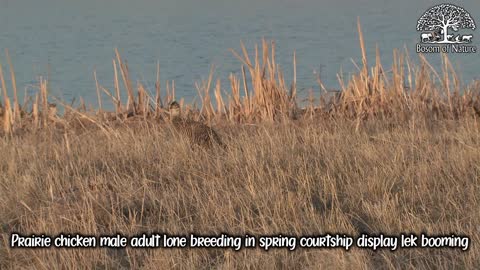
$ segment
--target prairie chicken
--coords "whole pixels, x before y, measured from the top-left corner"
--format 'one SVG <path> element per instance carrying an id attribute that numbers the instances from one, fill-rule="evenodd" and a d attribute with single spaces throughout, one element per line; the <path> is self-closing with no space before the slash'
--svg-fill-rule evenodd
<path id="1" fill-rule="evenodd" d="M 56 119 L 57 113 L 57 105 L 54 103 L 48 103 L 48 117 L 51 121 L 52 120 Z"/>
<path id="2" fill-rule="evenodd" d="M 181 114 L 181 110 L 179 105 L 176 101 L 170 102 L 169 109 L 170 119 L 173 126 L 177 133 L 181 135 L 186 137 L 191 143 L 203 146 L 212 146 L 213 144 L 217 144 L 225 148 L 225 145 L 222 141 L 220 137 L 215 130 L 208 126 L 200 122 L 188 119 L 182 118 Z"/>

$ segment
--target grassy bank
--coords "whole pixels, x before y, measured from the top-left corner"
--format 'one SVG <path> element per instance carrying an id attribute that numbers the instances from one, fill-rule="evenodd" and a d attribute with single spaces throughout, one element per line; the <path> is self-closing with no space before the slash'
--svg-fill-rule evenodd
<path id="1" fill-rule="evenodd" d="M 0 150 L 5 158 L 1 158 L 0 195 L 3 245 L 0 254 L 0 265 L 2 269 L 19 267 L 47 269 L 120 267 L 155 269 L 160 266 L 168 268 L 326 268 L 375 267 L 472 268 L 479 265 L 480 177 L 480 132 L 477 121 L 425 123 L 412 121 L 396 127 L 378 121 L 365 124 L 365 128 L 355 134 L 355 125 L 347 122 L 306 122 L 285 124 L 239 125 L 221 128 L 220 132 L 230 147 L 225 153 L 218 149 L 192 148 L 160 126 L 143 124 L 139 127 L 117 129 L 117 136 L 109 137 L 99 130 L 69 137 L 44 134 L 0 141 Z M 379 234 L 419 233 L 438 234 L 462 234 L 470 236 L 472 243 L 468 251 L 457 249 L 407 249 L 374 251 L 356 248 L 347 252 L 342 249 L 279 249 L 266 252 L 261 249 L 243 249 L 238 252 L 227 249 L 171 249 L 53 249 L 35 250 L 6 248 L 10 231 L 26 233 L 39 232 L 55 235 L 61 233 L 136 235 L 143 232 L 161 232 L 176 235 L 226 233 L 240 235 L 320 235 L 328 232 L 355 235 L 360 233 Z"/>
<path id="2" fill-rule="evenodd" d="M 339 74 L 340 92 L 329 92 L 319 78 L 320 95 L 312 95 L 305 106 L 299 106 L 295 75 L 288 84 L 275 60 L 275 44 L 264 41 L 252 57 L 242 45 L 242 52 L 233 52 L 243 65 L 238 74 L 230 75 L 230 86 L 222 86 L 212 72 L 206 81 L 197 83 L 200 104 L 181 104 L 188 117 L 213 125 L 228 147 L 197 147 L 174 135 L 167 120 L 166 104 L 175 99 L 175 82 L 156 82 L 154 90 L 132 82 L 125 62 L 117 52 L 113 61 L 115 89 L 105 89 L 97 80 L 98 108 L 89 111 L 84 103 L 72 104 L 50 97 L 46 80 L 40 79 L 38 94 L 21 103 L 16 97 L 17 87 L 13 82 L 9 93 L 5 82 L 6 72 L 0 69 L 2 87 L 0 154 L 0 269 L 30 268 L 45 269 L 100 269 L 107 268 L 156 269 L 160 268 L 201 269 L 273 268 L 295 269 L 368 268 L 471 269 L 480 267 L 480 127 L 480 83 L 462 84 L 445 55 L 441 67 L 433 67 L 420 55 L 420 65 L 414 66 L 407 53 L 394 52 L 394 65 L 388 69 L 383 68 L 378 52 L 375 64 L 368 64 L 359 24 L 360 42 L 363 62 L 354 76 L 345 79 Z M 267 252 L 260 249 L 158 249 L 12 249 L 8 247 L 11 232 L 57 235 L 61 233 L 100 235 L 121 233 L 128 236 L 151 232 L 185 235 L 192 233 L 211 235 L 223 233 L 239 235 L 317 235 L 335 233 L 357 236 L 362 233 L 397 235 L 401 233 L 453 234 L 470 236 L 470 249 L 400 249 L 396 251 L 353 248 L 348 252 L 341 249 L 274 249 Z M 102 107 L 102 95 L 108 97 L 116 110 L 107 113 Z M 15 82 L 15 73 L 10 63 L 10 80 Z M 65 114 L 57 114 L 56 107 L 63 107 Z M 120 92 L 126 92 L 127 100 L 122 100 Z"/>

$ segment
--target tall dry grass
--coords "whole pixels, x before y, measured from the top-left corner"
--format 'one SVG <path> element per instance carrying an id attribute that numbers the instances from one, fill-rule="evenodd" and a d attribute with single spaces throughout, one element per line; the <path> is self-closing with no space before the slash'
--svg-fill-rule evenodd
<path id="1" fill-rule="evenodd" d="M 415 65 L 406 51 L 394 50 L 393 55 L 393 64 L 388 71 L 382 66 L 378 46 L 376 52 L 375 64 L 369 68 L 360 22 L 358 28 L 362 60 L 357 73 L 346 79 L 341 73 L 337 75 L 341 89 L 333 92 L 327 90 L 322 81 L 318 77 L 319 94 L 316 98 L 311 90 L 307 106 L 300 105 L 296 87 L 296 59 L 294 51 L 292 63 L 294 74 L 291 83 L 287 83 L 281 68 L 276 61 L 275 43 L 262 40 L 261 46 L 255 46 L 253 56 L 248 54 L 247 48 L 241 43 L 241 53 L 231 49 L 233 54 L 242 64 L 238 74 L 229 74 L 229 86 L 221 85 L 220 79 L 215 79 L 213 66 L 207 79 L 195 84 L 201 104 L 184 104 L 183 99 L 179 101 L 187 112 L 195 112 L 194 118 L 211 123 L 243 123 L 278 122 L 306 118 L 342 118 L 356 121 L 358 130 L 366 119 L 380 119 L 395 122 L 405 121 L 413 117 L 428 118 L 433 120 L 446 119 L 458 119 L 466 117 L 478 117 L 480 113 L 480 82 L 476 81 L 468 85 L 463 85 L 446 54 L 441 55 L 442 63 L 441 67 L 434 67 L 420 54 L 420 65 Z M 41 127 L 60 126 L 66 129 L 70 128 L 69 122 L 77 122 L 86 115 L 97 123 L 140 116 L 143 120 L 161 118 L 165 109 L 165 105 L 175 99 L 175 81 L 166 81 L 163 89 L 159 78 L 160 68 L 158 64 L 155 89 L 150 89 L 139 82 L 133 82 L 126 61 L 122 59 L 119 51 L 115 48 L 115 57 L 112 61 L 114 73 L 114 87 L 113 91 L 102 86 L 94 71 L 98 103 L 98 111 L 87 111 L 83 99 L 77 108 L 48 96 L 48 81 L 40 78 L 38 96 L 29 99 L 31 104 L 19 105 L 17 96 L 15 74 L 7 50 L 6 54 L 10 69 L 13 93 L 13 107 L 8 94 L 3 72 L 0 64 L 0 80 L 2 84 L 4 104 L 0 104 L 2 116 L 3 134 L 9 134 L 37 128 L 39 122 Z M 63 121 L 53 121 L 49 116 L 49 100 L 64 108 L 68 113 Z M 106 113 L 103 109 L 105 97 L 111 101 L 115 111 Z M 121 91 L 126 92 L 127 100 L 122 102 Z"/>
<path id="2" fill-rule="evenodd" d="M 0 159 L 0 219 L 2 223 L 0 257 L 0 268 L 74 269 L 123 268 L 138 269 L 179 268 L 183 269 L 292 268 L 368 268 L 473 269 L 480 265 L 479 232 L 480 166 L 480 132 L 477 121 L 427 123 L 414 123 L 413 119 L 396 128 L 379 121 L 370 122 L 356 134 L 354 122 L 328 120 L 293 124 L 232 125 L 221 130 L 230 150 L 219 155 L 216 149 L 192 148 L 181 139 L 173 137 L 168 130 L 157 125 L 141 123 L 116 129 L 117 136 L 110 137 L 100 130 L 82 134 L 31 134 L 0 141 L 0 150 L 6 158 Z M 432 234 L 466 234 L 472 241 L 469 251 L 449 249 L 400 249 L 394 252 L 383 250 L 374 251 L 355 248 L 347 252 L 342 249 L 298 249 L 292 252 L 282 249 L 266 252 L 259 249 L 248 249 L 237 252 L 227 249 L 146 249 L 54 249 L 32 250 L 7 248 L 11 231 L 55 235 L 59 233 L 112 234 L 136 235 L 143 232 L 159 232 L 177 235 L 226 233 L 241 235 L 317 235 L 327 233 L 344 233 L 356 236 L 363 232 L 374 234 L 425 233 Z"/>

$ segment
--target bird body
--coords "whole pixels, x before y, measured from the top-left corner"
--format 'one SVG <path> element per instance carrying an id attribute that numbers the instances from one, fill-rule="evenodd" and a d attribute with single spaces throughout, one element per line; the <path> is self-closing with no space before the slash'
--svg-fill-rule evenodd
<path id="1" fill-rule="evenodd" d="M 225 146 L 220 137 L 214 129 L 200 122 L 189 119 L 185 119 L 181 117 L 180 107 L 178 103 L 174 101 L 169 105 L 170 119 L 172 124 L 176 132 L 183 136 L 187 138 L 191 143 L 204 146 L 212 146 L 213 144 L 217 144 L 223 147 Z"/>

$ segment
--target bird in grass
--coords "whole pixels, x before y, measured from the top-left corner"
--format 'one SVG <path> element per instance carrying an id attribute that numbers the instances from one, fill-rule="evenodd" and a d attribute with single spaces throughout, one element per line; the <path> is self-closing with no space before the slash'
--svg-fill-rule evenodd
<path id="1" fill-rule="evenodd" d="M 182 118 L 180 105 L 175 101 L 174 101 L 169 104 L 169 109 L 170 119 L 173 126 L 176 131 L 181 135 L 186 137 L 191 143 L 203 146 L 207 146 L 209 147 L 215 144 L 225 147 L 225 145 L 222 141 L 220 137 L 215 130 L 208 126 L 200 122 L 189 119 Z"/>
<path id="2" fill-rule="evenodd" d="M 57 105 L 54 103 L 48 103 L 48 116 L 49 120 L 55 120 L 57 116 Z"/>

